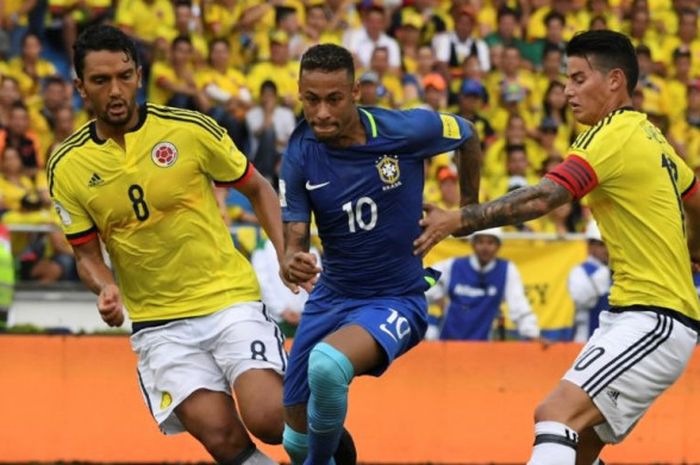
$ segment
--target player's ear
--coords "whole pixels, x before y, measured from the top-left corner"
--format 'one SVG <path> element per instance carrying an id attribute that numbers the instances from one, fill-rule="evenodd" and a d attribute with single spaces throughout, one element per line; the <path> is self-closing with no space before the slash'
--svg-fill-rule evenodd
<path id="1" fill-rule="evenodd" d="M 138 84 L 138 88 L 141 88 L 142 86 L 142 67 L 140 66 L 138 66 L 136 70 L 136 75 Z"/>
<path id="2" fill-rule="evenodd" d="M 86 92 L 85 94 L 84 84 L 82 79 L 76 77 L 74 80 L 74 85 L 75 87 L 78 91 L 82 99 L 86 99 L 87 97 Z"/>
<path id="3" fill-rule="evenodd" d="M 353 101 L 355 102 L 359 101 L 360 95 L 360 91 L 359 82 L 360 81 L 356 80 L 353 82 L 352 89 L 352 93 Z"/>
<path id="4" fill-rule="evenodd" d="M 609 85 L 611 90 L 616 92 L 621 88 L 625 88 L 627 80 L 625 75 L 621 68 L 614 68 L 609 72 L 608 77 Z"/>

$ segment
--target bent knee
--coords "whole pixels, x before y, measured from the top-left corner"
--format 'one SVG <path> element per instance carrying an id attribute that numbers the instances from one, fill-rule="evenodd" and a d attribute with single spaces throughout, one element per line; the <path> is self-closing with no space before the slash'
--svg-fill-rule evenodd
<path id="1" fill-rule="evenodd" d="M 323 342 L 315 345 L 309 356 L 308 371 L 308 377 L 309 385 L 312 390 L 317 389 L 328 389 L 347 388 L 354 374 L 354 369 L 351 362 L 344 354 L 328 344 Z"/>
<path id="2" fill-rule="evenodd" d="M 215 456 L 230 456 L 245 448 L 250 444 L 250 440 L 247 434 L 239 427 L 223 426 L 213 426 L 200 433 L 198 438 L 205 448 Z"/>
<path id="3" fill-rule="evenodd" d="M 267 444 L 276 445 L 282 443 L 282 439 L 284 427 L 284 423 L 282 409 L 278 408 L 262 408 L 251 415 L 249 414 L 246 419 L 246 426 L 250 433 L 262 441 Z"/>

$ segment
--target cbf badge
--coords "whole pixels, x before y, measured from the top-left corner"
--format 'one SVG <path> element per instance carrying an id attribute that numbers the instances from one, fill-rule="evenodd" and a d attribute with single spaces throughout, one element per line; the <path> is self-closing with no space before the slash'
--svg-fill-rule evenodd
<path id="1" fill-rule="evenodd" d="M 385 185 L 381 188 L 384 190 L 392 189 L 401 186 L 400 177 L 400 173 L 398 157 L 396 156 L 384 155 L 378 159 L 375 165 L 378 171 L 380 178 Z"/>
<path id="2" fill-rule="evenodd" d="M 158 167 L 165 168 L 172 166 L 176 161 L 178 157 L 178 152 L 174 144 L 167 142 L 160 142 L 153 147 L 151 154 L 152 160 Z"/>

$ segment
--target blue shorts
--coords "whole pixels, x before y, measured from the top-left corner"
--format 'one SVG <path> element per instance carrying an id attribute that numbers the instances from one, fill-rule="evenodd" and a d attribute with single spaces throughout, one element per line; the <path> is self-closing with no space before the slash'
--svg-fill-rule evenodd
<path id="1" fill-rule="evenodd" d="M 368 374 L 375 376 L 381 375 L 395 359 L 416 345 L 424 336 L 427 326 L 427 305 L 425 295 L 420 293 L 399 297 L 381 297 L 362 299 L 350 299 L 336 294 L 321 284 L 317 284 L 305 307 L 292 347 L 284 380 L 284 406 L 307 403 L 310 393 L 307 374 L 309 355 L 314 346 L 330 334 L 345 326 L 352 325 L 359 325 L 369 332 L 386 353 L 386 361 Z"/>

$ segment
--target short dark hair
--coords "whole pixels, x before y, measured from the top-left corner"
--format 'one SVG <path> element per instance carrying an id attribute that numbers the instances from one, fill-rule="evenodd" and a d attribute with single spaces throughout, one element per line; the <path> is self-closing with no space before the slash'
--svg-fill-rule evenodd
<path id="1" fill-rule="evenodd" d="M 300 76 L 305 71 L 319 70 L 327 72 L 332 72 L 340 70 L 345 70 L 353 83 L 355 78 L 355 73 L 353 57 L 348 50 L 343 47 L 336 45 L 335 44 L 320 44 L 313 46 L 306 51 L 301 58 L 300 71 Z"/>
<path id="2" fill-rule="evenodd" d="M 277 96 L 278 91 L 277 86 L 275 82 L 271 80 L 266 80 L 261 83 L 260 91 L 261 95 L 264 91 L 269 90 L 273 91 Z"/>
<path id="3" fill-rule="evenodd" d="M 573 56 L 585 58 L 591 66 L 599 71 L 606 73 L 615 68 L 621 69 L 627 79 L 627 93 L 631 96 L 637 83 L 639 75 L 639 68 L 635 49 L 627 36 L 618 32 L 607 30 L 594 30 L 576 34 L 567 45 L 566 50 L 567 56 Z M 591 58 L 595 60 L 591 64 Z"/>
<path id="4" fill-rule="evenodd" d="M 115 27 L 107 25 L 96 25 L 86 29 L 81 33 L 73 47 L 74 53 L 74 66 L 77 77 L 82 80 L 83 76 L 85 58 L 88 52 L 105 50 L 115 52 L 124 52 L 134 63 L 137 68 L 139 67 L 139 61 L 137 49 L 133 41 L 122 31 Z"/>
<path id="5" fill-rule="evenodd" d="M 189 36 L 183 35 L 178 35 L 172 40 L 171 45 L 171 50 L 174 50 L 177 45 L 181 43 L 185 43 L 190 46 L 192 46 L 192 41 Z"/>
<path id="6" fill-rule="evenodd" d="M 59 85 L 64 86 L 65 82 L 61 76 L 57 75 L 51 75 L 44 78 L 42 87 L 44 90 L 50 86 L 53 85 Z"/>
<path id="7" fill-rule="evenodd" d="M 562 25 L 566 25 L 566 20 L 565 16 L 560 13 L 556 11 L 552 10 L 545 17 L 543 21 L 544 26 L 549 26 L 549 23 L 553 20 L 558 20 Z"/>

